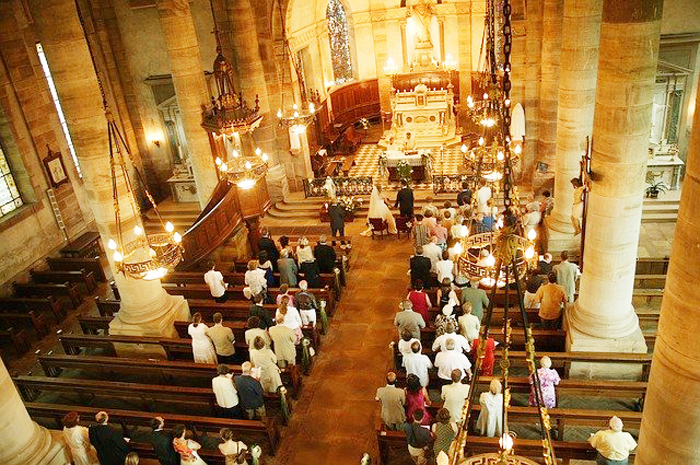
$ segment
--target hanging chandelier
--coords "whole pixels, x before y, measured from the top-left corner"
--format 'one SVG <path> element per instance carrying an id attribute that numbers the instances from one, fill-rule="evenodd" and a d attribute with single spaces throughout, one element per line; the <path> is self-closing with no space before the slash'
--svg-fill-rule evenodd
<path id="1" fill-rule="evenodd" d="M 109 238 L 107 246 L 112 252 L 112 257 L 118 272 L 135 279 L 152 280 L 161 279 L 181 261 L 183 255 L 182 236 L 175 231 L 172 222 L 164 222 L 138 168 L 134 164 L 130 151 L 111 113 L 108 109 L 103 95 L 103 102 L 107 119 L 110 154 L 110 168 L 116 229 L 116 239 Z M 163 229 L 163 233 L 147 234 L 142 223 L 140 211 L 136 204 L 126 158 L 129 160 Z M 121 211 L 119 185 L 119 176 L 123 179 L 128 206 L 137 223 L 133 228 L 134 240 L 124 241 L 124 225 L 121 219 Z"/>
<path id="2" fill-rule="evenodd" d="M 159 212 L 155 201 L 148 190 L 147 185 L 140 171 L 134 162 L 130 149 L 117 124 L 113 115 L 109 109 L 103 83 L 95 61 L 94 54 L 86 30 L 80 6 L 76 4 L 79 19 L 101 96 L 107 124 L 109 148 L 109 163 L 116 232 L 116 238 L 110 238 L 107 242 L 107 248 L 111 251 L 116 271 L 129 278 L 147 280 L 156 280 L 162 278 L 180 262 L 183 256 L 182 237 L 175 229 L 171 222 L 164 222 Z M 148 234 L 144 228 L 140 209 L 137 205 L 129 171 L 130 167 L 134 171 L 146 197 L 151 205 L 163 229 L 162 233 Z M 133 227 L 124 223 L 121 217 L 122 206 L 120 202 L 120 196 L 125 197 L 134 222 L 133 230 L 134 240 L 125 240 L 125 229 Z M 120 193 L 120 175 L 125 191 Z"/>
<path id="3" fill-rule="evenodd" d="M 446 462 L 450 465 L 488 464 L 497 465 L 532 465 L 534 461 L 516 454 L 517 444 L 514 433 L 508 428 L 508 417 L 511 404 L 510 371 L 510 349 L 512 341 L 512 329 L 508 311 L 519 311 L 525 335 L 528 373 L 533 381 L 534 396 L 538 412 L 542 450 L 540 458 L 545 465 L 555 465 L 557 461 L 552 445 L 550 417 L 542 401 L 542 395 L 538 372 L 535 368 L 535 346 L 524 303 L 522 284 L 528 268 L 535 265 L 534 230 L 526 237 L 522 235 L 522 225 L 518 217 L 518 210 L 512 200 L 515 192 L 512 173 L 512 152 L 509 139 L 511 120 L 510 105 L 499 106 L 499 124 L 494 126 L 502 139 L 503 165 L 502 188 L 505 209 L 503 217 L 496 232 L 469 235 L 469 230 L 462 230 L 462 237 L 453 250 L 457 256 L 457 274 L 482 283 L 491 289 L 489 303 L 480 331 L 474 370 L 468 397 L 463 408 L 460 425 Z M 503 432 L 498 442 L 498 451 L 469 457 L 465 457 L 468 444 L 470 418 L 476 395 L 476 389 L 490 331 L 497 290 L 502 287 L 504 294 L 504 312 L 502 329 L 503 341 L 500 366 L 503 391 L 503 404 L 501 416 Z M 503 0 L 503 31 L 504 71 L 502 79 L 502 93 L 504 101 L 508 101 L 511 87 L 510 74 L 510 57 L 512 44 L 510 0 Z M 488 4 L 493 12 L 495 6 L 491 0 Z"/>
<path id="4" fill-rule="evenodd" d="M 262 152 L 260 148 L 256 148 L 253 156 L 245 156 L 234 148 L 231 153 L 231 157 L 224 161 L 217 157 L 215 162 L 219 171 L 220 175 L 226 177 L 231 183 L 235 184 L 242 189 L 249 189 L 255 186 L 258 180 L 266 176 L 268 169 L 267 161 L 270 159 L 267 154 Z"/>
<path id="5" fill-rule="evenodd" d="M 280 82 L 284 83 L 285 79 L 285 71 L 291 63 L 295 71 L 300 89 L 302 100 L 301 106 L 295 102 L 289 108 L 285 108 L 284 97 L 284 91 L 281 92 L 281 107 L 277 112 L 277 117 L 279 121 L 279 125 L 289 128 L 298 133 L 303 133 L 310 124 L 314 121 L 316 108 L 314 103 L 309 100 L 302 73 L 300 64 L 292 57 L 286 27 L 285 16 L 282 10 L 282 2 L 278 2 L 282 28 L 283 46 Z"/>

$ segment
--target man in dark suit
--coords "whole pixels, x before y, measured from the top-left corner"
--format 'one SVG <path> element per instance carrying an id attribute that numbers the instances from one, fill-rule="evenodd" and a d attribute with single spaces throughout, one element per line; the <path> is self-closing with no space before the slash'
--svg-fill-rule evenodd
<path id="1" fill-rule="evenodd" d="M 152 446 L 155 453 L 161 465 L 180 465 L 180 459 L 179 455 L 174 449 L 172 443 L 173 438 L 171 433 L 164 431 L 164 421 L 162 417 L 156 417 L 151 420 L 151 426 L 153 430 L 148 437 L 148 441 Z"/>
<path id="2" fill-rule="evenodd" d="M 262 387 L 259 381 L 252 376 L 252 364 L 249 362 L 244 362 L 241 367 L 242 369 L 242 374 L 234 377 L 234 383 L 239 395 L 239 404 L 245 411 L 248 419 L 264 419 L 266 415 Z"/>
<path id="3" fill-rule="evenodd" d="M 108 425 L 108 413 L 101 411 L 94 416 L 98 424 L 89 426 L 89 438 L 90 442 L 96 449 L 99 461 L 101 465 L 124 465 L 126 457 L 129 451 L 129 447 L 127 442 L 122 433 Z"/>
<path id="4" fill-rule="evenodd" d="M 400 216 L 411 218 L 413 217 L 414 201 L 414 196 L 413 192 L 410 188 L 406 180 L 402 180 L 401 183 L 402 187 L 397 194 L 397 196 L 394 207 L 396 208 L 398 207 L 400 212 Z"/>
<path id="5" fill-rule="evenodd" d="M 430 273 L 431 267 L 431 262 L 429 258 L 423 256 L 423 246 L 417 246 L 415 255 L 411 257 L 409 263 L 410 263 L 411 283 L 412 287 L 415 287 L 417 280 L 421 280 L 425 288 L 429 288 L 430 284 L 433 280 Z"/>
<path id="6" fill-rule="evenodd" d="M 275 243 L 270 236 L 269 230 L 266 228 L 262 230 L 262 236 L 258 241 L 258 246 L 261 251 L 263 250 L 267 252 L 267 257 L 271 262 L 276 272 L 277 270 L 277 261 L 280 257 L 279 252 Z"/>
<path id="7" fill-rule="evenodd" d="M 328 213 L 330 220 L 331 230 L 332 236 L 334 239 L 337 235 L 344 236 L 344 232 L 345 210 L 339 203 L 334 202 L 329 205 L 328 209 Z"/>
<path id="8" fill-rule="evenodd" d="M 457 199 L 457 204 L 460 206 L 466 205 L 470 205 L 472 197 L 472 192 L 467 181 L 462 181 L 462 191 L 458 194 Z"/>
<path id="9" fill-rule="evenodd" d="M 314 254 L 320 273 L 332 273 L 335 266 L 336 258 L 336 253 L 334 248 L 327 244 L 327 239 L 325 235 L 320 235 L 318 243 L 314 248 Z"/>

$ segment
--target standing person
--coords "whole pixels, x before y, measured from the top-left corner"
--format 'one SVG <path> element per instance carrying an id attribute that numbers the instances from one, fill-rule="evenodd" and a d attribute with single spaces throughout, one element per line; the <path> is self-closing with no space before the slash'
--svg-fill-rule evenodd
<path id="1" fill-rule="evenodd" d="M 267 347 L 262 337 L 256 337 L 254 344 L 254 350 L 250 351 L 250 360 L 253 366 L 261 370 L 260 381 L 263 388 L 266 392 L 275 393 L 282 384 L 280 374 L 280 370 L 277 364 L 277 358 L 272 350 Z"/>
<path id="2" fill-rule="evenodd" d="M 433 352 L 446 350 L 446 344 L 449 339 L 455 342 L 455 350 L 469 353 L 471 349 L 471 346 L 468 340 L 463 336 L 456 333 L 456 325 L 451 321 L 446 324 L 445 331 L 441 336 L 435 338 L 432 347 Z"/>
<path id="3" fill-rule="evenodd" d="M 276 304 L 279 305 L 286 296 L 289 300 L 288 304 L 295 307 L 295 300 L 293 295 L 292 295 L 288 285 L 285 284 L 280 286 L 279 293 L 276 297 Z"/>
<path id="4" fill-rule="evenodd" d="M 416 214 L 414 220 L 413 225 L 411 230 L 411 234 L 414 240 L 414 247 L 421 247 L 429 243 L 430 239 L 430 231 L 428 226 L 423 223 L 423 214 Z"/>
<path id="5" fill-rule="evenodd" d="M 449 300 L 442 308 L 441 313 L 436 316 L 434 327 L 435 327 L 435 335 L 436 339 L 444 335 L 447 331 L 447 327 L 452 324 L 453 331 L 457 326 L 457 322 L 455 317 L 453 314 L 454 305 L 454 301 Z"/>
<path id="6" fill-rule="evenodd" d="M 307 281 L 315 288 L 321 287 L 318 275 L 319 274 L 319 270 L 317 262 L 309 243 L 308 239 L 304 236 L 302 236 L 299 241 L 299 245 L 296 251 L 300 272 L 304 273 L 305 279 Z"/>
<path id="7" fill-rule="evenodd" d="M 148 441 L 151 445 L 161 465 L 180 465 L 180 458 L 178 454 L 174 449 L 172 443 L 173 438 L 172 434 L 164 430 L 164 419 L 161 417 L 154 417 L 151 421 L 151 425 L 152 431 L 148 437 Z"/>
<path id="8" fill-rule="evenodd" d="M 212 379 L 212 390 L 215 396 L 217 405 L 226 412 L 227 416 L 231 418 L 241 418 L 238 394 L 232 379 L 233 375 L 228 365 L 224 364 L 219 364 L 217 368 L 218 375 Z"/>
<path id="9" fill-rule="evenodd" d="M 430 272 L 436 275 L 437 271 L 437 262 L 441 260 L 443 250 L 438 244 L 438 237 L 432 236 L 430 242 L 423 247 L 423 255 L 430 259 L 431 267 Z"/>
<path id="10" fill-rule="evenodd" d="M 245 285 L 249 287 L 250 291 L 253 296 L 261 294 L 266 301 L 267 293 L 267 280 L 265 274 L 265 270 L 259 268 L 259 264 L 257 260 L 250 260 L 247 264 L 247 270 L 245 273 L 244 279 Z"/>
<path id="11" fill-rule="evenodd" d="M 289 250 L 285 248 L 280 251 L 280 257 L 277 261 L 277 265 L 280 275 L 280 285 L 286 284 L 292 287 L 296 287 L 298 280 L 297 276 L 298 274 L 298 268 L 294 259 L 289 257 Z"/>
<path id="12" fill-rule="evenodd" d="M 613 416 L 609 421 L 609 429 L 599 431 L 589 437 L 588 441 L 597 451 L 596 465 L 628 465 L 630 452 L 636 448 L 637 444 L 629 432 L 622 432 L 623 424 L 619 417 Z"/>
<path id="13" fill-rule="evenodd" d="M 222 443 L 218 445 L 219 450 L 225 458 L 225 465 L 247 465 L 246 454 L 248 450 L 247 446 L 241 441 L 237 441 L 233 440 L 233 432 L 227 428 L 220 429 L 220 436 L 222 440 Z"/>
<path id="14" fill-rule="evenodd" d="M 274 287 L 275 285 L 274 273 L 273 264 L 268 257 L 266 250 L 261 250 L 258 254 L 258 268 L 264 272 L 264 274 L 268 288 Z M 277 260 L 275 259 L 275 265 Z"/>
<path id="15" fill-rule="evenodd" d="M 446 350 L 439 352 L 435 358 L 435 366 L 438 370 L 437 375 L 442 380 L 448 381 L 452 380 L 452 374 L 454 370 L 460 370 L 461 374 L 469 379 L 472 377 L 471 367 L 471 363 L 465 354 L 461 351 L 456 350 L 456 344 L 454 340 L 450 339 L 446 341 L 445 346 Z"/>
<path id="16" fill-rule="evenodd" d="M 430 401 L 427 389 L 414 373 L 407 374 L 405 391 L 406 399 L 406 414 L 410 419 L 418 409 L 423 412 L 422 425 L 430 425 L 431 419 L 426 407 L 430 402 Z"/>
<path id="17" fill-rule="evenodd" d="M 542 192 L 543 199 L 540 202 L 540 211 L 543 218 L 545 218 L 550 215 L 554 207 L 554 199 L 551 195 L 551 193 L 548 189 Z"/>
<path id="18" fill-rule="evenodd" d="M 538 274 L 548 275 L 552 269 L 552 265 L 551 263 L 553 258 L 550 253 L 545 253 L 541 258 L 538 263 Z"/>
<path id="19" fill-rule="evenodd" d="M 573 195 L 573 202 L 571 218 L 572 224 L 574 228 L 574 236 L 582 233 L 582 222 L 584 206 L 584 202 L 583 198 L 585 190 L 585 187 L 579 178 L 572 178 L 570 182 L 574 188 Z"/>
<path id="20" fill-rule="evenodd" d="M 424 321 L 429 321 L 430 319 L 429 314 L 432 304 L 428 295 L 423 289 L 423 282 L 421 279 L 417 279 L 412 287 L 414 288 L 408 293 L 406 300 L 412 302 L 412 309 L 423 317 Z"/>
<path id="21" fill-rule="evenodd" d="M 483 376 L 492 376 L 495 360 L 495 349 L 498 343 L 490 336 L 486 340 L 484 351 L 481 362 L 479 374 Z M 480 339 L 473 339 L 472 346 L 472 353 L 475 358 L 479 354 L 478 350 Z"/>
<path id="22" fill-rule="evenodd" d="M 537 371 L 542 397 L 540 400 L 543 405 L 548 408 L 555 408 L 557 403 L 555 387 L 561 380 L 556 370 L 550 368 L 552 364 L 550 357 L 544 356 L 540 359 L 540 367 Z M 530 376 L 531 389 L 528 402 L 530 406 L 536 406 L 534 385 L 535 381 L 534 376 Z"/>
<path id="23" fill-rule="evenodd" d="M 100 465 L 123 465 L 129 450 L 128 443 L 122 434 L 108 424 L 109 417 L 106 411 L 100 411 L 94 416 L 97 424 L 89 427 L 89 441 L 96 450 Z"/>
<path id="24" fill-rule="evenodd" d="M 462 181 L 462 190 L 457 196 L 456 202 L 458 206 L 463 206 L 467 205 L 468 207 L 471 203 L 472 197 L 472 192 L 467 181 Z"/>
<path id="25" fill-rule="evenodd" d="M 343 237 L 345 236 L 344 225 L 345 227 L 345 210 L 336 200 L 329 205 L 328 210 L 329 220 L 330 218 L 331 236 L 334 238 L 338 236 Z"/>
<path id="26" fill-rule="evenodd" d="M 297 336 L 297 343 L 300 342 L 303 336 L 301 327 L 304 325 L 303 319 L 297 309 L 293 306 L 289 304 L 289 298 L 283 297 L 279 305 L 275 315 L 275 321 L 280 315 L 283 319 L 285 325 L 294 331 Z"/>
<path id="27" fill-rule="evenodd" d="M 201 445 L 195 441 L 187 438 L 187 431 L 185 425 L 176 425 L 173 431 L 174 438 L 173 439 L 173 448 L 181 456 L 181 465 L 206 465 L 206 462 L 200 458 L 197 451 L 201 449 Z"/>
<path id="28" fill-rule="evenodd" d="M 234 346 L 235 340 L 232 329 L 223 325 L 223 317 L 221 313 L 217 312 L 213 316 L 214 325 L 207 330 L 207 334 L 213 343 L 219 360 L 224 363 L 232 363 L 235 352 L 235 348 Z"/>
<path id="29" fill-rule="evenodd" d="M 417 246 L 414 254 L 409 260 L 411 284 L 415 289 L 419 281 L 423 287 L 430 288 L 430 284 L 432 280 L 431 271 L 431 262 L 429 258 L 423 255 L 424 251 L 422 246 Z"/>
<path id="30" fill-rule="evenodd" d="M 412 138 L 412 134 L 408 131 L 406 134 L 406 139 L 404 144 L 404 148 L 405 152 L 411 152 L 416 150 L 416 139 Z"/>
<path id="31" fill-rule="evenodd" d="M 137 453 L 135 452 L 131 452 L 127 454 L 125 461 L 125 465 L 138 465 L 139 463 L 139 457 Z"/>
<path id="32" fill-rule="evenodd" d="M 96 449 L 90 443 L 88 428 L 80 425 L 80 418 L 78 412 L 71 411 L 62 418 L 63 427 L 63 438 L 70 451 L 73 465 L 99 465 Z"/>
<path id="33" fill-rule="evenodd" d="M 566 293 L 563 287 L 557 284 L 557 277 L 554 272 L 550 272 L 548 276 L 549 283 L 540 286 L 535 296 L 535 301 L 540 303 L 540 308 L 538 314 L 544 328 L 549 329 L 557 329 L 559 325 L 562 310 L 562 306 L 566 305 L 567 300 Z"/>
<path id="34" fill-rule="evenodd" d="M 259 250 L 266 252 L 268 258 L 274 266 L 280 256 L 280 253 L 274 241 L 271 239 L 269 230 L 267 228 L 263 228 L 261 232 L 261 236 L 258 241 L 258 246 Z"/>
<path id="35" fill-rule="evenodd" d="M 451 283 L 454 279 L 454 272 L 455 266 L 454 262 L 450 259 L 449 252 L 446 250 L 442 252 L 441 260 L 437 262 L 436 267 L 437 281 L 442 284 L 446 278 Z"/>
<path id="36" fill-rule="evenodd" d="M 394 206 L 394 208 L 399 208 L 399 212 L 400 216 L 409 218 L 413 218 L 414 202 L 414 195 L 412 190 L 409 186 L 408 180 L 402 179 L 401 182 L 401 188 L 398 192 Z"/>
<path id="37" fill-rule="evenodd" d="M 289 258 L 294 257 L 294 249 L 288 244 L 290 244 L 290 240 L 288 236 L 282 236 L 279 238 L 280 250 L 280 255 L 282 250 L 287 250 Z"/>
<path id="38" fill-rule="evenodd" d="M 457 320 L 460 332 L 467 340 L 471 346 L 474 340 L 479 338 L 480 326 L 479 318 L 472 314 L 472 305 L 469 300 L 462 305 L 462 311 L 463 313 Z"/>
<path id="39" fill-rule="evenodd" d="M 436 418 L 436 422 L 432 425 L 431 430 L 435 438 L 433 448 L 433 452 L 436 457 L 441 451 L 448 455 L 451 444 L 456 435 L 457 431 L 456 425 L 451 418 L 450 412 L 445 408 L 441 408 L 437 413 Z"/>
<path id="40" fill-rule="evenodd" d="M 408 421 L 403 427 L 406 438 L 408 449 L 412 459 L 416 465 L 427 465 L 428 461 L 426 457 L 426 452 L 429 448 L 432 441 L 432 437 L 430 431 L 422 426 L 423 418 L 423 410 L 416 410 L 409 424 Z"/>
<path id="41" fill-rule="evenodd" d="M 249 310 L 249 318 L 253 316 L 259 318 L 259 327 L 264 330 L 273 324 L 273 316 L 272 312 L 264 307 L 263 296 L 261 295 L 257 295 L 252 298 L 254 302 L 251 306 Z M 284 286 L 284 284 L 280 289 Z"/>
<path id="42" fill-rule="evenodd" d="M 422 349 L 421 343 L 416 339 L 411 344 L 411 352 L 403 356 L 403 365 L 408 375 L 415 375 L 422 386 L 427 387 L 429 383 L 429 370 L 433 367 L 432 363 L 427 355 L 421 353 Z"/>
<path id="43" fill-rule="evenodd" d="M 399 305 L 400 311 L 395 315 L 394 324 L 398 329 L 399 337 L 404 331 L 408 331 L 415 339 L 420 339 L 420 329 L 425 328 L 426 324 L 421 315 L 412 311 L 412 305 L 410 301 L 402 301 Z"/>
<path id="44" fill-rule="evenodd" d="M 253 343 L 257 337 L 261 337 L 267 344 L 268 346 L 272 343 L 266 330 L 260 327 L 261 323 L 260 319 L 256 316 L 252 316 L 247 319 L 246 325 L 246 330 L 244 334 L 244 338 L 248 346 L 250 351 L 254 349 Z"/>
<path id="45" fill-rule="evenodd" d="M 533 269 L 528 271 L 527 275 L 527 279 L 525 287 L 524 298 L 524 304 L 526 309 L 530 309 L 539 308 L 539 304 L 535 298 L 536 294 L 543 282 L 543 280 L 540 276 L 537 271 Z"/>
<path id="46" fill-rule="evenodd" d="M 479 181 L 479 188 L 476 193 L 477 205 L 477 211 L 483 215 L 487 216 L 492 214 L 491 208 L 489 208 L 488 201 L 492 198 L 492 193 L 491 188 L 483 181 Z"/>
<path id="47" fill-rule="evenodd" d="M 396 374 L 392 372 L 388 372 L 386 376 L 387 386 L 378 388 L 375 396 L 375 400 L 380 402 L 381 408 L 381 419 L 386 429 L 391 430 L 397 430 L 406 420 L 404 407 L 406 402 L 406 396 L 404 390 L 396 387 Z"/>
<path id="48" fill-rule="evenodd" d="M 453 287 L 451 280 L 449 278 L 445 278 L 441 281 L 441 285 L 438 289 L 436 293 L 437 303 L 440 309 L 444 310 L 444 307 L 450 304 L 453 306 L 459 303 L 456 292 Z"/>
<path id="49" fill-rule="evenodd" d="M 280 315 L 276 320 L 276 326 L 270 327 L 268 331 L 273 343 L 274 351 L 278 361 L 278 365 L 283 368 L 289 365 L 295 365 L 296 359 L 296 345 L 297 337 L 294 331 L 290 328 L 284 325 L 284 317 Z"/>
<path id="50" fill-rule="evenodd" d="M 579 267 L 575 264 L 568 261 L 569 256 L 567 251 L 565 250 L 560 253 L 561 262 L 553 267 L 553 271 L 557 274 L 557 281 L 565 290 L 568 302 L 574 302 L 574 298 L 576 287 L 576 282 L 581 275 Z"/>
<path id="51" fill-rule="evenodd" d="M 334 247 L 327 244 L 327 237 L 324 235 L 320 235 L 318 243 L 314 248 L 313 253 L 316 259 L 318 267 L 320 273 L 332 273 L 335 267 L 336 259 L 336 253 Z"/>
<path id="52" fill-rule="evenodd" d="M 441 397 L 444 402 L 443 407 L 449 411 L 451 420 L 456 423 L 461 424 L 463 407 L 469 395 L 470 386 L 461 382 L 463 375 L 462 370 L 456 369 L 452 371 L 451 376 L 452 384 L 448 384 L 441 387 Z"/>
<path id="53" fill-rule="evenodd" d="M 472 303 L 472 314 L 475 316 L 481 321 L 483 317 L 483 309 L 488 308 L 489 302 L 488 296 L 484 290 L 479 288 L 479 280 L 472 280 L 469 287 L 462 288 L 460 299 L 460 302 L 462 306 L 467 302 Z"/>
<path id="54" fill-rule="evenodd" d="M 502 386 L 499 380 L 493 379 L 490 384 L 489 391 L 480 394 L 479 403 L 481 408 L 476 427 L 480 434 L 489 437 L 501 437 L 503 428 L 502 421 L 503 397 Z"/>
<path id="55" fill-rule="evenodd" d="M 256 419 L 264 419 L 266 415 L 263 393 L 263 389 L 261 384 L 258 380 L 254 378 L 252 372 L 253 366 L 251 362 L 244 362 L 241 367 L 242 374 L 234 377 L 234 382 L 239 395 L 240 405 L 245 411 L 246 415 L 249 420 Z"/>
<path id="56" fill-rule="evenodd" d="M 221 272 L 215 270 L 216 265 L 213 260 L 210 260 L 208 264 L 210 269 L 204 275 L 204 281 L 209 286 L 211 294 L 215 301 L 218 303 L 226 302 L 228 299 L 228 295 L 226 291 L 228 284 L 224 282 L 223 276 Z"/>
<path id="57" fill-rule="evenodd" d="M 200 363 L 217 364 L 217 359 L 216 352 L 212 342 L 207 334 L 208 328 L 202 321 L 201 313 L 198 312 L 193 315 L 193 321 L 188 327 L 188 333 L 192 339 L 193 356 L 195 363 Z"/>
<path id="58" fill-rule="evenodd" d="M 447 247 L 448 234 L 448 230 L 443 224 L 443 218 L 436 218 L 436 225 L 431 232 L 431 236 L 437 240 L 436 242 L 443 252 Z"/>
<path id="59" fill-rule="evenodd" d="M 296 295 L 296 301 L 301 319 L 303 325 L 310 325 L 315 326 L 317 319 L 318 304 L 314 294 L 308 291 L 308 283 L 304 280 L 299 283 L 300 291 Z"/>

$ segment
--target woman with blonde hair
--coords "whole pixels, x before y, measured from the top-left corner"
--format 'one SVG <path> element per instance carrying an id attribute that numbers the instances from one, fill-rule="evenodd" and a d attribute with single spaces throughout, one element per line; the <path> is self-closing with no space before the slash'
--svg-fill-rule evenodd
<path id="1" fill-rule="evenodd" d="M 537 376 L 539 380 L 540 388 L 542 397 L 541 397 L 540 401 L 542 405 L 548 408 L 555 408 L 557 403 L 555 386 L 558 385 L 561 380 L 557 371 L 551 368 L 552 363 L 550 358 L 547 356 L 543 356 L 540 360 L 540 367 L 537 371 Z M 528 402 L 530 406 L 536 406 L 535 395 L 534 376 L 530 376 L 530 380 L 531 388 Z"/>
<path id="2" fill-rule="evenodd" d="M 248 449 L 246 445 L 241 441 L 237 441 L 233 440 L 233 432 L 227 428 L 220 429 L 220 436 L 223 441 L 218 447 L 220 451 L 225 458 L 225 465 L 233 465 L 237 464 L 247 465 L 247 460 L 245 459 Z"/>
<path id="3" fill-rule="evenodd" d="M 490 384 L 489 391 L 481 394 L 479 400 L 481 408 L 476 427 L 480 434 L 490 437 L 500 437 L 502 434 L 502 415 L 503 401 L 502 386 L 499 380 L 493 379 Z"/>
<path id="4" fill-rule="evenodd" d="M 260 382 L 265 392 L 275 393 L 282 384 L 280 374 L 280 370 L 277 363 L 277 357 L 271 349 L 267 347 L 263 338 L 258 336 L 253 343 L 254 349 L 250 351 L 250 361 L 255 367 L 261 369 Z"/>
<path id="5" fill-rule="evenodd" d="M 139 457 L 137 453 L 135 452 L 130 452 L 126 457 L 125 461 L 125 465 L 138 465 L 139 463 Z"/>

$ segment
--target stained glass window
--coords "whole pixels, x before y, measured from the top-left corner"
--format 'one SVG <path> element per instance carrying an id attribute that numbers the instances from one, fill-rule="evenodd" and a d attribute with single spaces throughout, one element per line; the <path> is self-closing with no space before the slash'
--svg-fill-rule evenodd
<path id="1" fill-rule="evenodd" d="M 334 73 L 335 83 L 340 84 L 344 83 L 353 79 L 352 67 L 350 50 L 347 13 L 340 0 L 330 0 L 327 9 L 327 15 L 329 34 L 332 63 Z"/>
<path id="2" fill-rule="evenodd" d="M 24 205 L 17 187 L 5 154 L 1 145 L 0 146 L 0 216 L 3 216 Z"/>

